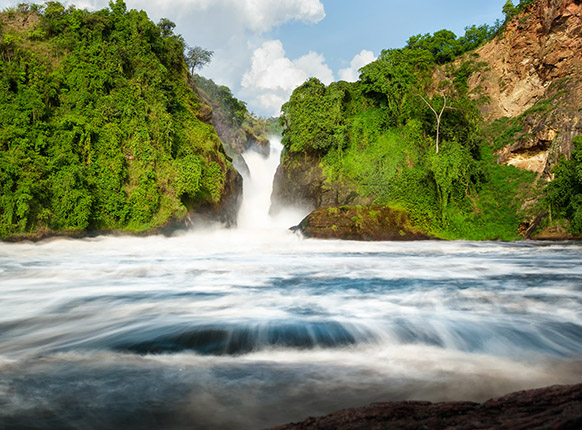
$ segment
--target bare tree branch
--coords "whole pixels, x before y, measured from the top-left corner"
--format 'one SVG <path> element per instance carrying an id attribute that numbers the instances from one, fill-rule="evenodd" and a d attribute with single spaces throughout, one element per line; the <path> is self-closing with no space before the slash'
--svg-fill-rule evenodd
<path id="1" fill-rule="evenodd" d="M 436 110 L 426 98 L 419 94 L 418 95 L 427 105 L 432 111 L 435 115 L 437 121 L 436 140 L 436 153 L 440 152 L 439 151 L 440 124 L 443 113 L 445 109 L 455 109 L 452 107 L 447 105 L 447 99 L 445 95 L 442 96 L 444 100 L 443 105 L 439 113 L 438 114 Z"/>

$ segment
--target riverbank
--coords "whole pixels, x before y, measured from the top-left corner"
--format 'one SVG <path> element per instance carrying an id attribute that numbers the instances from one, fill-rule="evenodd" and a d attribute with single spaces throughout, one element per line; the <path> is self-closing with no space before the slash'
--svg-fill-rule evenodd
<path id="1" fill-rule="evenodd" d="M 309 418 L 302 422 L 275 427 L 276 430 L 303 430 L 316 429 L 320 430 L 393 429 L 417 429 L 421 428 L 440 429 L 452 428 L 459 429 L 509 428 L 516 429 L 582 429 L 582 384 L 569 386 L 556 386 L 516 392 L 481 403 L 467 402 L 452 402 L 434 403 L 423 401 L 407 401 L 373 404 L 359 408 L 343 410 L 323 417 Z"/>
<path id="2" fill-rule="evenodd" d="M 410 213 L 402 209 L 389 207 L 384 205 L 362 205 L 327 207 L 314 210 L 297 225 L 290 229 L 297 231 L 307 238 L 370 241 L 405 241 L 428 240 L 446 240 L 451 238 L 434 236 L 421 226 L 413 221 Z M 558 226 L 552 226 L 536 231 L 538 223 L 534 225 L 529 224 L 521 226 L 517 238 L 548 241 L 573 241 L 582 239 L 579 235 L 572 234 L 565 228 Z M 461 237 L 457 240 L 477 240 L 469 237 Z M 493 236 L 490 240 L 496 240 Z"/>

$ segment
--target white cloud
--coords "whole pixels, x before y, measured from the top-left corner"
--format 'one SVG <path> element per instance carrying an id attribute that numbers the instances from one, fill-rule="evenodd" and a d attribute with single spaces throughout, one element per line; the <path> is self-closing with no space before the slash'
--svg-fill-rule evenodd
<path id="1" fill-rule="evenodd" d="M 325 58 L 320 54 L 311 51 L 306 55 L 292 62 L 295 67 L 303 71 L 306 75 L 306 77 L 316 77 L 327 85 L 334 81 L 334 76 L 332 71 L 325 63 Z"/>
<path id="2" fill-rule="evenodd" d="M 171 1 L 163 0 L 125 0 L 127 8 L 143 9 L 154 15 L 167 16 L 170 20 L 184 14 L 201 13 L 206 15 L 208 12 L 221 10 L 233 12 L 237 19 L 243 23 L 245 28 L 253 32 L 261 33 L 292 20 L 297 20 L 309 23 L 317 23 L 325 17 L 324 7 L 320 0 L 288 0 L 284 1 L 278 0 L 175 0 Z M 92 10 L 108 7 L 109 0 L 64 0 L 63 4 L 74 4 L 81 9 L 85 8 Z M 12 1 L 0 0 L 0 5 L 15 3 Z"/>
<path id="3" fill-rule="evenodd" d="M 250 69 L 244 74 L 241 83 L 243 94 L 247 97 L 250 104 L 258 104 L 268 115 L 278 115 L 282 104 L 288 99 L 294 89 L 313 76 L 318 78 L 326 85 L 334 80 L 333 72 L 325 63 L 324 57 L 318 53 L 312 52 L 295 60 L 287 58 L 281 41 L 277 40 L 263 42 L 261 47 L 253 52 Z"/>
<path id="4" fill-rule="evenodd" d="M 353 58 L 350 64 L 350 67 L 343 69 L 339 70 L 339 75 L 340 79 L 346 81 L 350 82 L 354 82 L 358 80 L 360 74 L 359 69 L 377 59 L 373 52 L 367 50 L 363 50 Z"/>
<path id="5" fill-rule="evenodd" d="M 323 59 L 316 58 L 316 54 L 308 54 L 300 66 L 292 66 L 281 51 L 277 52 L 271 45 L 271 57 L 257 57 L 257 50 L 263 49 L 263 34 L 287 22 L 296 21 L 314 24 L 322 20 L 325 16 L 324 4 L 319 0 L 179 0 L 170 2 L 163 0 L 151 0 L 147 5 L 148 14 L 156 20 L 164 16 L 176 22 L 176 31 L 182 34 L 188 44 L 201 46 L 214 51 L 213 61 L 200 72 L 220 84 L 229 86 L 238 97 L 247 101 L 251 110 L 264 115 L 273 113 L 278 114 L 281 105 L 292 91 L 291 83 L 303 82 L 307 73 L 329 78 L 331 71 L 326 74 Z M 141 8 L 147 6 L 135 0 L 126 0 L 128 7 Z M 241 77 L 248 74 L 259 80 L 253 83 L 246 79 L 247 86 L 242 86 Z M 264 73 L 269 66 L 282 75 Z M 275 62 L 267 65 L 261 62 Z"/>
<path id="6" fill-rule="evenodd" d="M 220 10 L 232 12 L 237 20 L 243 23 L 244 27 L 254 33 L 262 33 L 292 20 L 297 20 L 309 23 L 317 23 L 325 17 L 324 7 L 320 0 L 288 0 L 284 1 L 278 0 L 175 0 L 171 2 L 164 0 L 153 0 L 155 9 L 166 12 L 174 12 L 178 7 L 181 11 L 196 12 L 206 12 L 214 10 Z M 129 0 L 127 4 L 141 3 Z M 222 30 L 228 31 L 230 29 L 226 28 Z"/>
<path id="7" fill-rule="evenodd" d="M 278 51 L 271 45 L 266 45 L 271 57 L 260 58 L 265 33 L 288 22 L 296 21 L 314 24 L 326 17 L 322 0 L 173 0 L 125 0 L 128 9 L 145 10 L 155 23 L 164 16 L 177 24 L 175 31 L 181 34 L 190 46 L 198 45 L 215 52 L 211 63 L 201 70 L 202 74 L 220 84 L 229 86 L 235 95 L 243 99 L 249 93 L 253 100 L 248 100 L 250 109 L 260 114 L 277 113 L 280 106 L 287 99 L 294 87 L 313 75 L 327 83 L 333 80 L 333 74 L 321 55 L 312 52 L 294 61 L 287 59 L 282 48 Z M 108 7 L 109 0 L 61 0 L 66 4 L 75 4 L 80 8 L 95 10 Z M 241 87 L 241 76 L 249 74 L 245 87 Z M 0 0 L 0 4 L 15 4 L 17 0 Z"/>

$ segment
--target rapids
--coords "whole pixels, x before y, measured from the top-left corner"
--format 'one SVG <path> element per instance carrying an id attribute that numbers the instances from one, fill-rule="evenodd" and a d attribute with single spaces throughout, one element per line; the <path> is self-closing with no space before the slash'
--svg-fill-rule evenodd
<path id="1" fill-rule="evenodd" d="M 280 144 L 274 139 L 270 158 L 251 152 L 244 155 L 252 176 L 245 179 L 245 194 L 237 230 L 208 225 L 169 237 L 100 237 L 81 240 L 54 239 L 36 243 L 0 243 L 0 429 L 191 428 L 253 429 L 276 425 L 371 402 L 398 400 L 482 400 L 518 389 L 582 382 L 582 247 L 575 243 L 425 242 L 375 243 L 305 240 L 286 229 L 300 221 L 304 213 L 288 211 L 275 220 L 268 215 L 272 178 L 279 159 Z"/>

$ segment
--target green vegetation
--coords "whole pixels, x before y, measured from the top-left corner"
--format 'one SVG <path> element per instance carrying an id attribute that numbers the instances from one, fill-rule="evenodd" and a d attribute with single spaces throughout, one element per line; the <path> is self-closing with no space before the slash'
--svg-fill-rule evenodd
<path id="1" fill-rule="evenodd" d="M 108 9 L 90 12 L 51 1 L 42 6 L 23 4 L 0 13 L 0 237 L 54 230 L 102 230 L 141 231 L 163 225 L 172 219 L 183 217 L 187 211 L 201 204 L 214 204 L 220 200 L 230 163 L 224 155 L 220 141 L 213 128 L 197 119 L 201 103 L 188 86 L 188 73 L 184 60 L 185 41 L 173 32 L 173 22 L 164 19 L 157 25 L 150 21 L 144 11 L 127 10 L 123 0 L 111 1 Z"/>
<path id="2" fill-rule="evenodd" d="M 521 0 L 516 7 L 512 1 L 513 0 L 507 0 L 504 5 L 502 10 L 506 18 L 506 22 L 510 20 L 519 14 L 523 13 L 527 7 L 534 3 L 538 0 Z"/>
<path id="3" fill-rule="evenodd" d="M 268 136 L 277 133 L 271 128 L 272 121 L 257 117 L 248 111 L 246 103 L 237 99 L 228 87 L 218 85 L 211 80 L 198 75 L 193 76 L 197 93 L 213 108 L 212 122 L 222 140 L 228 155 L 235 159 L 253 143 L 268 147 Z"/>
<path id="4" fill-rule="evenodd" d="M 213 51 L 206 50 L 198 45 L 194 47 L 188 47 L 185 56 L 185 61 L 190 70 L 193 75 L 195 70 L 202 67 L 211 61 L 213 55 Z"/>
<path id="5" fill-rule="evenodd" d="M 564 90 L 559 90 L 551 97 L 537 101 L 534 105 L 521 114 L 513 118 L 503 117 L 496 120 L 484 127 L 483 134 L 489 141 L 493 142 L 493 149 L 496 151 L 506 146 L 511 145 L 528 135 L 524 132 L 525 124 L 535 113 L 539 116 L 546 116 L 557 107 L 557 102 L 560 97 L 564 96 Z"/>
<path id="6" fill-rule="evenodd" d="M 471 75 L 485 65 L 474 62 L 469 53 L 460 61 L 452 62 L 486 41 L 498 30 L 494 27 L 469 27 L 464 37 L 458 38 L 451 32 L 443 30 L 431 35 L 411 37 L 404 48 L 383 51 L 379 59 L 361 69 L 360 79 L 357 83 L 336 82 L 327 87 L 313 77 L 297 89 L 282 109 L 283 143 L 289 157 L 300 152 L 317 156 L 329 183 L 350 184 L 357 187 L 359 193 L 373 202 L 408 211 L 414 223 L 429 234 L 448 239 L 497 239 L 510 240 L 518 238 L 519 210 L 534 180 L 534 174 L 509 166 L 501 166 L 496 163 L 491 149 L 484 137 L 478 105 L 482 101 L 478 89 L 470 95 L 468 81 Z M 445 76 L 434 82 L 433 75 L 437 66 Z"/>
<path id="7" fill-rule="evenodd" d="M 218 109 L 223 115 L 223 120 L 229 125 L 233 127 L 241 127 L 244 123 L 249 121 L 251 116 L 247 109 L 245 102 L 241 101 L 234 97 L 229 87 L 216 85 L 214 81 L 205 78 L 199 75 L 194 75 L 194 81 L 197 89 L 203 91 L 208 98 L 216 103 Z"/>
<path id="8" fill-rule="evenodd" d="M 569 221 L 570 232 L 577 234 L 582 234 L 582 136 L 576 136 L 573 141 L 575 148 L 569 160 L 562 160 L 554 169 L 555 179 L 546 187 L 546 200 L 553 218 L 563 218 Z"/>

